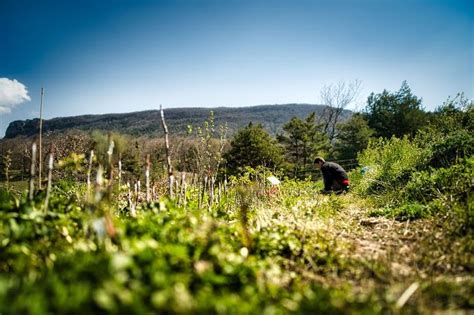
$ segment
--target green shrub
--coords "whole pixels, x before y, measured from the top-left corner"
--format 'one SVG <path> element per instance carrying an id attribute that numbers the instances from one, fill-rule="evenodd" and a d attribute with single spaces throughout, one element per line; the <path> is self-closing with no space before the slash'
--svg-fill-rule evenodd
<path id="1" fill-rule="evenodd" d="M 444 196 L 448 196 L 450 200 L 457 201 L 466 205 L 468 193 L 472 190 L 472 179 L 474 175 L 474 171 L 473 167 L 474 163 L 474 159 L 469 160 L 466 160 L 462 163 L 454 165 L 448 168 L 431 169 L 427 171 L 422 171 L 413 173 L 410 180 L 406 185 L 404 189 L 404 195 L 407 200 L 414 201 L 422 201 L 427 202 Z"/>
<path id="2" fill-rule="evenodd" d="M 438 141 L 436 141 L 430 145 L 430 156 L 428 165 L 436 168 L 443 167 L 448 167 L 464 159 L 474 155 L 474 137 L 470 131 L 461 129 L 441 137 Z"/>
<path id="3" fill-rule="evenodd" d="M 381 138 L 370 142 L 368 148 L 359 155 L 359 164 L 368 168 L 363 176 L 356 178 L 355 186 L 357 192 L 365 194 L 378 193 L 380 194 L 390 190 L 397 189 L 405 183 L 410 178 L 410 174 L 424 164 L 428 152 L 406 137 L 401 139 L 394 137 L 387 140 Z"/>
<path id="4" fill-rule="evenodd" d="M 438 214 L 447 213 L 455 211 L 459 219 L 457 225 L 463 229 L 472 227 L 472 217 L 470 203 L 472 191 L 474 174 L 474 137 L 465 129 L 458 129 L 446 134 L 435 132 L 431 136 L 427 133 L 420 133 L 416 139 L 412 140 L 407 138 L 399 139 L 394 137 L 388 140 L 381 139 L 371 142 L 366 150 L 359 155 L 359 163 L 365 167 L 352 174 L 353 186 L 357 193 L 370 197 L 379 209 L 370 214 L 375 215 L 381 215 L 401 220 L 416 219 Z"/>
<path id="5" fill-rule="evenodd" d="M 375 210 L 369 213 L 370 216 L 383 216 L 396 219 L 400 221 L 413 220 L 423 218 L 429 216 L 431 213 L 430 208 L 426 205 L 418 203 L 405 203 L 400 206 L 392 207 L 387 207 Z"/>

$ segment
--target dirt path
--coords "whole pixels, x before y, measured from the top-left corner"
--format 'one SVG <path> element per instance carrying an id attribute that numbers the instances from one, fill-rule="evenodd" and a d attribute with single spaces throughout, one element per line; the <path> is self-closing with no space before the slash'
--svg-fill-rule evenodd
<path id="1" fill-rule="evenodd" d="M 381 285 L 389 290 L 397 302 L 403 301 L 403 294 L 411 293 L 410 301 L 417 300 L 416 304 L 432 311 L 450 309 L 452 304 L 456 310 L 460 305 L 462 310 L 472 310 L 474 291 L 474 277 L 472 271 L 473 256 L 469 252 L 469 241 L 472 237 L 465 239 L 450 236 L 440 220 L 428 219 L 401 222 L 383 217 L 370 217 L 367 209 L 354 203 L 347 203 L 346 207 L 339 212 L 337 220 L 341 231 L 339 235 L 343 241 L 350 244 L 351 257 L 363 260 L 371 260 L 387 267 L 386 273 Z"/>
<path id="2" fill-rule="evenodd" d="M 382 217 L 369 217 L 366 210 L 356 206 L 350 205 L 342 214 L 341 220 L 349 222 L 348 227 L 340 234 L 345 240 L 353 244 L 354 256 L 362 258 L 380 261 L 389 265 L 395 278 L 413 276 L 416 272 L 413 267 L 416 263 L 412 260 L 415 258 L 413 254 L 416 250 L 419 233 L 419 224 L 408 221 L 404 222 L 400 222 Z"/>

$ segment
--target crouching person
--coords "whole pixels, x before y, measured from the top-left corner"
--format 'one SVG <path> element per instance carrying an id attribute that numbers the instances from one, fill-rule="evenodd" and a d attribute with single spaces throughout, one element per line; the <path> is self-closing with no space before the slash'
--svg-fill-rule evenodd
<path id="1" fill-rule="evenodd" d="M 321 157 L 317 157 L 314 162 L 317 168 L 321 170 L 323 176 L 324 186 L 324 193 L 334 192 L 338 194 L 341 193 L 349 191 L 349 181 L 348 176 L 346 172 L 339 164 L 332 162 L 327 162 Z"/>

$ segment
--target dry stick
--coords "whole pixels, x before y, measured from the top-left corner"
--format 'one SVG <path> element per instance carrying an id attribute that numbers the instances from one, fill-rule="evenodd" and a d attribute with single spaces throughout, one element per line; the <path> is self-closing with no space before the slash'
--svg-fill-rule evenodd
<path id="1" fill-rule="evenodd" d="M 174 175 L 171 175 L 169 178 L 170 195 L 170 198 L 174 198 L 174 185 L 175 179 Z"/>
<path id="2" fill-rule="evenodd" d="M 178 196 L 178 198 L 179 199 L 179 194 L 180 190 L 179 185 L 179 179 L 175 178 L 177 179 L 174 179 L 174 185 L 175 189 L 174 190 Z M 179 201 L 178 199 L 178 203 L 180 202 L 180 199 Z"/>
<path id="3" fill-rule="evenodd" d="M 414 282 L 407 288 L 397 301 L 395 306 L 396 306 L 397 309 L 401 309 L 412 295 L 414 294 L 419 287 L 419 283 L 415 282 Z"/>
<path id="4" fill-rule="evenodd" d="M 198 208 L 200 209 L 202 205 L 202 201 L 201 188 L 202 184 L 200 180 L 198 180 Z"/>
<path id="5" fill-rule="evenodd" d="M 89 196 L 90 192 L 91 180 L 92 162 L 93 164 L 94 151 L 92 150 L 91 149 L 89 159 L 89 163 L 87 173 L 87 193 Z"/>
<path id="6" fill-rule="evenodd" d="M 182 204 L 184 207 L 185 209 L 186 205 L 186 188 L 185 173 L 182 173 L 181 182 L 181 188 Z"/>
<path id="7" fill-rule="evenodd" d="M 150 203 L 151 200 L 150 195 L 150 156 L 151 155 L 147 154 L 146 159 L 146 169 L 145 173 L 146 187 L 146 202 L 149 203 Z"/>
<path id="8" fill-rule="evenodd" d="M 137 181 L 134 186 L 135 196 L 135 201 L 131 209 L 131 216 L 134 217 L 136 216 L 136 207 L 138 204 L 138 198 L 140 187 L 140 183 L 141 182 Z"/>
<path id="9" fill-rule="evenodd" d="M 129 209 L 131 208 L 132 204 L 131 191 L 130 187 L 130 183 L 128 181 L 126 185 L 127 187 L 128 192 L 127 195 L 127 204 Z"/>
<path id="10" fill-rule="evenodd" d="M 43 100 L 44 90 L 42 86 L 41 89 L 41 93 L 40 100 L 41 98 L 40 105 L 40 112 L 39 131 L 39 160 L 38 179 L 38 188 L 41 189 L 42 171 L 42 129 L 43 121 L 42 117 L 43 109 Z"/>
<path id="11" fill-rule="evenodd" d="M 133 217 L 137 216 L 136 215 L 136 205 L 132 200 L 132 195 L 130 187 L 130 185 L 127 181 L 128 195 L 128 203 L 130 211 L 130 215 Z M 136 187 L 136 184 L 135 185 Z M 136 188 L 135 189 L 136 191 Z"/>
<path id="12" fill-rule="evenodd" d="M 110 180 L 109 184 L 110 186 L 112 185 L 113 175 L 113 170 L 112 157 L 115 144 L 110 133 L 109 134 L 109 147 L 107 152 L 108 158 L 108 162 L 109 180 Z"/>
<path id="13" fill-rule="evenodd" d="M 34 188 L 35 172 L 36 156 L 37 148 L 36 143 L 33 143 L 32 146 L 32 157 L 31 161 L 30 178 L 29 195 L 29 199 L 32 200 L 33 200 L 34 192 Z"/>
<path id="14" fill-rule="evenodd" d="M 215 177 L 213 176 L 211 177 L 210 188 L 210 206 L 212 206 L 214 202 L 215 194 L 214 196 L 215 181 Z"/>
<path id="15" fill-rule="evenodd" d="M 208 185 L 208 177 L 206 174 L 204 178 L 204 183 L 202 191 L 202 199 L 204 202 L 204 200 L 206 193 Z"/>
<path id="16" fill-rule="evenodd" d="M 52 183 L 52 174 L 53 168 L 54 154 L 54 150 L 52 146 L 51 145 L 49 156 L 48 165 L 48 169 L 47 188 L 45 202 L 44 208 L 46 209 L 43 211 L 47 212 L 49 201 L 51 191 Z"/>
<path id="17" fill-rule="evenodd" d="M 95 188 L 95 196 L 94 200 L 96 204 L 102 199 L 102 195 L 101 190 L 103 183 L 103 175 L 104 171 L 102 165 L 99 165 L 98 169 L 97 170 Z"/>
<path id="18" fill-rule="evenodd" d="M 119 156 L 118 167 L 118 189 L 120 193 L 121 188 L 122 172 L 122 156 L 120 152 Z"/>
<path id="19" fill-rule="evenodd" d="M 112 162 L 112 158 L 115 145 L 114 141 L 112 137 L 111 133 L 109 133 L 109 147 L 107 152 L 108 158 L 108 162 L 107 160 L 108 166 L 107 165 L 108 176 L 108 180 L 106 190 L 106 197 L 109 201 L 112 198 L 114 182 L 113 180 L 114 178 L 114 167 Z"/>
<path id="20" fill-rule="evenodd" d="M 167 165 L 168 177 L 168 193 L 170 198 L 173 198 L 173 178 L 171 161 L 169 145 L 169 137 L 168 128 L 165 121 L 164 112 L 161 104 L 160 106 L 161 122 L 162 122 L 165 138 L 165 148 Z"/>

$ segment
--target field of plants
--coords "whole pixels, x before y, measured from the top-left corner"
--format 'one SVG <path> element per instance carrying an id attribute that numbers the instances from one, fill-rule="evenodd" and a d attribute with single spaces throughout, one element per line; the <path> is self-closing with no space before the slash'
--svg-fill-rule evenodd
<path id="1" fill-rule="evenodd" d="M 122 313 L 257 313 L 274 314 L 322 312 L 327 313 L 431 312 L 435 310 L 472 309 L 474 286 L 472 274 L 472 235 L 458 229 L 471 229 L 473 224 L 463 220 L 460 225 L 448 219 L 453 214 L 449 210 L 440 218 L 422 215 L 423 219 L 412 221 L 418 214 L 417 206 L 405 205 L 387 217 L 378 216 L 388 209 L 374 207 L 375 202 L 352 193 L 342 196 L 320 194 L 321 184 L 310 181 L 284 180 L 278 189 L 266 186 L 260 178 L 268 176 L 264 171 L 250 171 L 243 176 L 232 180 L 218 201 L 209 207 L 209 195 L 205 194 L 199 208 L 200 191 L 191 187 L 186 190 L 186 202 L 176 196 L 172 201 L 165 197 L 149 202 L 139 202 L 133 210 L 130 206 L 128 192 L 110 192 L 106 182 L 96 184 L 93 192 L 88 193 L 85 184 L 62 181 L 54 185 L 46 208 L 44 191 L 37 192 L 32 198 L 13 189 L 1 191 L 0 313 L 4 314 L 89 313 L 93 312 Z M 138 200 L 146 200 L 145 192 L 139 193 Z M 472 159 L 464 166 L 472 172 Z M 402 221 L 391 218 L 398 215 Z"/>
<path id="2" fill-rule="evenodd" d="M 351 190 L 345 195 L 321 194 L 322 182 L 310 179 L 296 179 L 263 167 L 247 168 L 236 176 L 196 177 L 183 173 L 174 179 L 150 175 L 152 164 L 147 156 L 141 184 L 122 177 L 123 164 L 113 162 L 114 143 L 110 140 L 104 156 L 74 153 L 53 163 L 53 150 L 44 168 L 46 176 L 38 188 L 37 170 L 32 162 L 30 181 L 8 181 L 8 156 L 4 157 L 6 179 L 0 189 L 0 314 L 82 314 L 99 313 L 122 314 L 186 313 L 253 314 L 323 313 L 334 314 L 423 313 L 472 311 L 474 307 L 473 214 L 474 142 L 471 109 L 448 114 L 434 125 L 421 130 L 415 136 L 371 139 L 367 148 L 358 155 L 359 166 L 350 172 Z M 276 186 L 267 179 L 274 174 L 282 180 Z M 212 137 L 202 136 L 201 143 L 208 147 Z"/>

